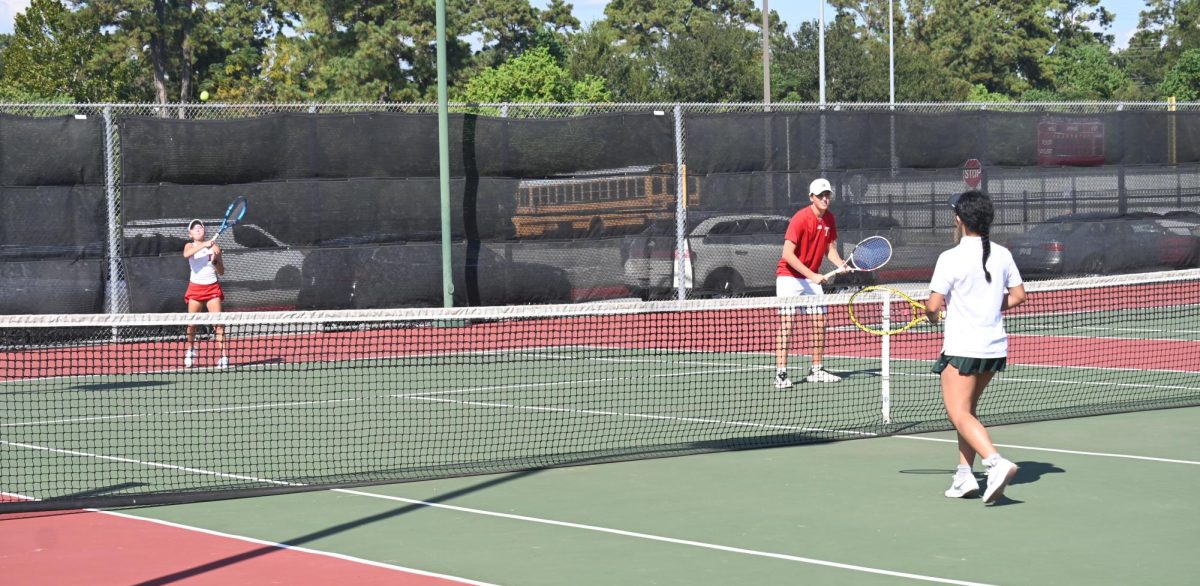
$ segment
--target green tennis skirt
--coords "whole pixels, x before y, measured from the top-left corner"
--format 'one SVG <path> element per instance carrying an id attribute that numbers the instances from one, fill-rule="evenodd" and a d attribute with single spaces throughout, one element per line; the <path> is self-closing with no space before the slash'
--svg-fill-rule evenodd
<path id="1" fill-rule="evenodd" d="M 992 358 L 979 358 L 951 356 L 942 353 L 932 369 L 933 373 L 942 373 L 948 365 L 953 365 L 961 374 L 966 375 L 987 372 L 1000 372 L 1006 369 L 1006 357 Z"/>

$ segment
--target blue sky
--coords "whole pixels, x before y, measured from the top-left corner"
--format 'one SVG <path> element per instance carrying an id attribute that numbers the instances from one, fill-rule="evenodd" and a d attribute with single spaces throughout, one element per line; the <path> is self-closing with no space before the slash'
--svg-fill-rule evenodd
<path id="1" fill-rule="evenodd" d="M 1117 15 L 1115 22 L 1107 32 L 1115 36 L 1119 48 L 1124 48 L 1135 30 L 1139 19 L 1139 12 L 1145 8 L 1144 0 L 1102 0 L 1101 4 Z M 795 30 L 801 22 L 819 19 L 821 0 L 768 0 L 769 8 L 780 15 L 783 20 L 788 23 L 790 30 Z M 574 14 L 584 23 L 602 18 L 604 7 L 608 4 L 608 0 L 573 0 Z M 825 12 L 827 22 L 833 18 L 833 9 L 827 6 Z M 536 5 L 544 6 L 550 3 L 543 0 L 534 0 Z M 755 0 L 756 5 L 761 8 L 763 0 Z"/>
<path id="2" fill-rule="evenodd" d="M 1102 0 L 1102 4 L 1117 15 L 1116 22 L 1108 31 L 1116 36 L 1118 47 L 1126 46 L 1137 25 L 1139 12 L 1143 9 L 1145 4 L 1143 0 Z M 821 0 L 768 0 L 770 8 L 780 14 L 793 30 L 800 22 L 818 19 Z M 26 9 L 30 0 L 0 0 L 0 33 L 12 33 L 15 14 Z M 604 7 L 609 0 L 573 0 L 574 14 L 584 23 L 602 18 Z M 533 0 L 536 5 L 543 6 L 549 3 L 544 0 Z M 832 9 L 826 8 L 826 19 L 832 18 Z"/>

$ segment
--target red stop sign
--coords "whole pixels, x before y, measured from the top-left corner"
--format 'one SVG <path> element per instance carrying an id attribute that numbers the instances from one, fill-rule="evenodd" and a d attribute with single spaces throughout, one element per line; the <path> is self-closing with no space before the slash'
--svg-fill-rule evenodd
<path id="1" fill-rule="evenodd" d="M 963 180 L 966 185 L 971 188 L 978 188 L 981 182 L 982 174 L 981 164 L 979 160 L 975 159 L 968 159 L 963 166 Z"/>

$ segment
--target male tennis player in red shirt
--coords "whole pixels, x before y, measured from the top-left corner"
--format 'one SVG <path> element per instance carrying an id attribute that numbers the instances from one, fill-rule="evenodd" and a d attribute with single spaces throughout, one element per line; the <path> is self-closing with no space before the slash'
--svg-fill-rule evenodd
<path id="1" fill-rule="evenodd" d="M 838 267 L 843 267 L 844 263 L 836 248 L 837 229 L 835 219 L 829 209 L 832 192 L 831 184 L 823 177 L 811 182 L 809 190 L 811 205 L 801 209 L 791 218 L 785 237 L 782 256 L 777 268 L 776 293 L 778 297 L 792 297 L 824 294 L 822 284 L 827 278 L 818 271 L 825 257 Z M 812 316 L 812 366 L 804 380 L 808 382 L 839 382 L 842 378 L 825 370 L 822 363 L 825 333 L 825 306 L 807 306 L 805 311 Z M 781 323 L 777 339 L 775 387 L 781 389 L 791 388 L 793 384 L 787 373 L 788 346 L 794 323 L 795 307 L 781 309 Z"/>

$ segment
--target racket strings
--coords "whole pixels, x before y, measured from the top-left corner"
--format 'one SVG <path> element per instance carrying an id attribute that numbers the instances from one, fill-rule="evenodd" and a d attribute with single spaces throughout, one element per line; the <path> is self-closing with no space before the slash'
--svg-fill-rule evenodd
<path id="1" fill-rule="evenodd" d="M 886 239 L 876 237 L 867 240 L 860 244 L 852 253 L 852 260 L 854 265 L 860 269 L 865 270 L 874 270 L 884 265 L 890 258 L 892 254 L 892 248 L 890 244 Z"/>
<path id="2" fill-rule="evenodd" d="M 860 299 L 852 303 L 850 307 L 854 320 L 863 326 L 876 331 L 895 331 L 905 327 L 909 324 L 924 318 L 924 313 L 905 299 L 895 299 L 885 302 L 879 299 L 874 299 Z"/>

